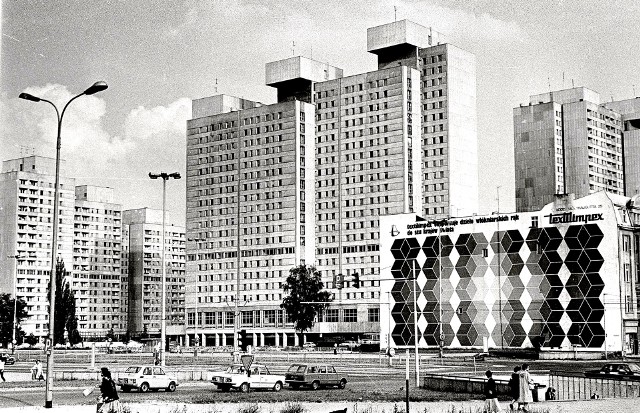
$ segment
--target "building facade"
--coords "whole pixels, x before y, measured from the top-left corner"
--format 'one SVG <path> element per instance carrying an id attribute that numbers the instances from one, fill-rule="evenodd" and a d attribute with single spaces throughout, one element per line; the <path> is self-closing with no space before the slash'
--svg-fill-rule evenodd
<path id="1" fill-rule="evenodd" d="M 0 291 L 15 295 L 26 302 L 29 316 L 21 325 L 24 332 L 42 339 L 48 334 L 48 322 L 49 306 L 48 288 L 51 266 L 55 172 L 55 159 L 37 156 L 29 156 L 3 162 L 3 168 L 0 177 L 0 254 Z M 113 189 L 91 186 L 75 186 L 75 179 L 64 176 L 64 167 L 61 167 L 60 186 L 58 257 L 63 261 L 76 297 L 76 308 L 80 334 L 85 338 L 103 337 L 113 328 L 115 332 L 125 329 L 119 312 L 117 292 L 120 288 L 120 272 L 121 206 L 113 203 Z"/>
<path id="2" fill-rule="evenodd" d="M 475 106 L 475 57 L 445 42 L 439 33 L 405 20 L 368 30 L 368 49 L 378 56 L 378 70 L 347 77 L 338 68 L 300 56 L 266 64 L 266 83 L 277 89 L 278 103 L 267 105 L 222 95 L 193 101 L 193 117 L 187 124 L 187 334 L 190 344 L 196 338 L 205 345 L 232 346 L 234 329 L 240 328 L 248 330 L 254 345 L 298 345 L 301 341 L 281 308 L 282 288 L 290 269 L 301 264 L 315 265 L 336 299 L 303 340 L 333 335 L 352 337 L 379 330 L 379 253 L 379 215 L 415 212 L 436 218 L 463 211 L 477 211 L 477 152 Z M 362 285 L 356 289 L 352 284 L 356 274 Z M 340 275 L 344 280 L 344 288 L 335 288 Z"/>
<path id="3" fill-rule="evenodd" d="M 640 239 L 640 209 L 636 199 L 601 192 L 577 199 L 570 195 L 559 196 L 539 211 L 459 218 L 442 221 L 428 221 L 414 214 L 381 217 L 382 251 L 381 272 L 383 280 L 381 288 L 381 341 L 383 347 L 411 347 L 417 338 L 419 347 L 440 346 L 455 348 L 515 348 L 538 347 L 557 350 L 638 353 L 638 286 L 640 275 L 638 263 Z"/>
<path id="4" fill-rule="evenodd" d="M 145 208 L 130 210 L 125 210 L 122 215 L 122 223 L 128 236 L 125 242 L 127 246 L 126 254 L 128 258 L 127 285 L 128 296 L 127 321 L 127 330 L 131 336 L 147 338 L 159 337 L 162 318 L 162 276 L 163 272 L 162 255 L 162 211 Z M 183 227 L 166 224 L 164 252 L 166 273 L 166 314 L 167 338 L 174 340 L 184 335 L 185 283 L 185 232 Z"/>
<path id="5" fill-rule="evenodd" d="M 514 134 L 516 211 L 531 211 L 536 210 L 553 201 L 555 194 L 573 193 L 578 198 L 599 191 L 604 191 L 621 195 L 625 195 L 625 167 L 638 168 L 623 164 L 623 127 L 622 114 L 607 104 L 601 104 L 599 94 L 589 89 L 581 87 L 531 96 L 529 105 L 522 105 L 514 110 Z"/>
<path id="6" fill-rule="evenodd" d="M 76 298 L 76 314 L 78 318 L 78 327 L 83 338 L 103 339 L 112 329 L 114 334 L 121 335 L 126 332 L 127 325 L 126 314 L 120 312 L 121 269 L 122 231 L 122 205 L 114 203 L 112 188 L 83 185 L 75 187 L 75 200 L 73 242 L 73 266 L 69 269 L 73 280 L 71 284 Z"/>

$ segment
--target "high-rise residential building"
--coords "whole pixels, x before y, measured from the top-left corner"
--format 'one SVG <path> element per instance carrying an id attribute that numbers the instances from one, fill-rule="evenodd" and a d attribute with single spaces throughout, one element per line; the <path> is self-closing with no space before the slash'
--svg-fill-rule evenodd
<path id="1" fill-rule="evenodd" d="M 162 250 L 164 246 L 166 281 L 166 316 L 167 338 L 184 337 L 185 279 L 185 234 L 184 227 L 165 224 L 165 246 L 162 245 L 162 211 L 145 208 L 140 209 L 125 210 L 122 215 L 122 225 L 128 237 L 125 242 L 128 246 L 128 272 L 127 276 L 128 304 L 128 320 L 127 327 L 130 335 L 138 336 L 144 334 L 156 336 L 160 333 L 162 309 Z"/>
<path id="2" fill-rule="evenodd" d="M 0 291 L 13 295 L 15 290 L 17 297 L 26 301 L 29 317 L 20 325 L 26 334 L 33 334 L 37 337 L 45 337 L 48 333 L 48 317 L 49 312 L 48 289 L 51 266 L 55 172 L 55 159 L 37 156 L 28 156 L 3 162 L 0 182 Z M 64 261 L 67 270 L 71 269 L 73 258 L 72 244 L 73 238 L 75 179 L 66 177 L 61 173 L 60 180 L 58 257 Z"/>
<path id="3" fill-rule="evenodd" d="M 418 93 L 422 124 L 420 130 L 422 140 L 421 151 L 423 213 L 425 217 L 440 218 L 470 215 L 478 212 L 478 165 L 477 142 L 476 79 L 476 60 L 474 55 L 447 42 L 444 35 L 434 30 L 407 20 L 402 20 L 368 29 L 368 51 L 377 55 L 379 70 L 396 67 L 401 65 L 416 69 L 419 73 Z"/>
<path id="4" fill-rule="evenodd" d="M 516 211 L 534 211 L 553 201 L 555 195 L 572 193 L 579 198 L 598 191 L 604 191 L 621 195 L 625 194 L 625 168 L 638 169 L 633 165 L 625 165 L 623 158 L 623 145 L 622 115 L 614 109 L 614 104 L 601 104 L 599 94 L 585 87 L 580 87 L 530 96 L 530 104 L 514 108 L 514 134 L 516 205 Z"/>
<path id="5" fill-rule="evenodd" d="M 345 77 L 340 69 L 299 56 L 266 64 L 266 83 L 277 89 L 278 103 L 267 105 L 220 95 L 193 101 L 193 118 L 187 123 L 187 331 L 190 342 L 196 335 L 205 345 L 233 345 L 234 314 L 238 306 L 238 326 L 249 331 L 254 345 L 295 345 L 300 343 L 291 322 L 279 307 L 283 297 L 282 287 L 290 269 L 299 264 L 315 265 L 336 298 L 327 311 L 321 315 L 310 334 L 353 336 L 379 330 L 380 299 L 379 288 L 379 215 L 414 212 L 435 219 L 455 213 L 470 213 L 477 211 L 477 155 L 475 101 L 475 57 L 444 42 L 441 34 L 404 20 L 368 30 L 369 50 L 378 55 L 379 65 L 376 71 Z M 333 281 L 344 275 L 344 289 L 335 289 Z M 363 285 L 356 289 L 352 284 L 355 275 Z"/>
<path id="6" fill-rule="evenodd" d="M 122 314 L 120 310 L 122 227 L 122 205 L 114 203 L 112 188 L 83 185 L 75 187 L 75 205 L 73 237 L 73 267 L 69 269 L 73 278 L 72 285 L 76 301 L 76 314 L 78 318 L 78 327 L 85 338 L 93 337 L 99 339 L 112 330 L 116 335 L 125 334 L 127 325 L 126 313 Z"/>
<path id="7" fill-rule="evenodd" d="M 631 197 L 640 193 L 640 97 L 636 98 L 604 103 L 604 106 L 618 113 L 622 116 L 623 154 L 624 176 L 624 192 L 626 196 Z"/>
<path id="8" fill-rule="evenodd" d="M 112 327 L 115 332 L 123 332 L 124 328 L 119 312 L 117 292 L 120 288 L 120 270 L 121 206 L 113 203 L 113 189 L 93 186 L 75 186 L 75 179 L 64 176 L 64 168 L 60 177 L 60 195 L 58 256 L 63 262 L 76 298 L 76 310 L 79 332 L 83 338 L 103 337 Z M 3 168 L 0 177 L 0 290 L 13 295 L 15 289 L 17 296 L 26 302 L 29 316 L 20 326 L 27 333 L 43 339 L 48 333 L 48 286 L 51 267 L 53 207 L 55 176 L 55 159 L 37 156 L 29 156 L 3 162 Z"/>

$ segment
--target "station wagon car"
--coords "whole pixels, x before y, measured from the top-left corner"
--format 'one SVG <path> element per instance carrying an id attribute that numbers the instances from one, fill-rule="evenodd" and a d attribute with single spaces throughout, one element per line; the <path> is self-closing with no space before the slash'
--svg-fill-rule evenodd
<path id="1" fill-rule="evenodd" d="M 337 387 L 341 389 L 345 388 L 347 381 L 347 377 L 338 373 L 333 366 L 320 363 L 316 364 L 292 364 L 285 375 L 285 381 L 292 389 L 296 389 L 302 386 L 307 386 L 314 390 L 324 387 Z"/>
<path id="2" fill-rule="evenodd" d="M 589 377 L 602 378 L 624 379 L 633 380 L 640 380 L 640 365 L 633 363 L 619 362 L 606 363 L 600 370 L 590 370 L 585 372 L 585 376 Z"/>
<path id="3" fill-rule="evenodd" d="M 217 388 L 224 392 L 228 392 L 232 389 L 239 390 L 245 393 L 252 389 L 272 389 L 277 392 L 281 390 L 285 382 L 285 377 L 281 375 L 271 374 L 267 367 L 263 365 L 253 364 L 248 370 L 241 364 L 234 364 L 225 371 L 214 373 L 211 382 L 217 386 Z"/>
<path id="4" fill-rule="evenodd" d="M 156 391 L 160 389 L 164 389 L 169 392 L 174 392 L 178 384 L 177 377 L 167 374 L 161 366 L 149 366 L 141 365 L 139 366 L 131 366 L 126 369 L 124 373 L 119 374 L 117 385 L 121 387 L 123 392 L 128 392 L 133 389 L 137 389 L 141 392 L 146 392 L 150 390 Z"/>

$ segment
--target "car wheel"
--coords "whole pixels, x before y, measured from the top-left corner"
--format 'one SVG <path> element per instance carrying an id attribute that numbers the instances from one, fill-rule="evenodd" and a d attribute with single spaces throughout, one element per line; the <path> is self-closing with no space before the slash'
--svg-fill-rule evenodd
<path id="1" fill-rule="evenodd" d="M 140 387 L 140 392 L 144 393 L 149 391 L 150 388 L 148 383 L 144 382 L 146 383 L 142 383 Z"/>
<path id="2" fill-rule="evenodd" d="M 314 390 L 318 390 L 320 386 L 320 382 L 316 380 L 312 382 L 311 387 Z"/>
<path id="3" fill-rule="evenodd" d="M 273 389 L 275 392 L 279 392 L 282 388 L 282 384 L 279 380 L 278 382 L 276 382 L 273 388 Z"/>
<path id="4" fill-rule="evenodd" d="M 240 387 L 240 391 L 244 393 L 248 393 L 250 388 L 249 383 L 245 383 L 247 382 L 243 383 L 242 383 Z"/>
<path id="5" fill-rule="evenodd" d="M 345 379 L 341 379 L 341 380 L 338 385 L 339 390 L 340 389 L 344 389 L 346 385 L 346 381 Z"/>
<path id="6" fill-rule="evenodd" d="M 167 391 L 171 392 L 175 392 L 176 390 L 176 384 L 174 382 L 170 382 L 169 387 L 168 385 Z"/>

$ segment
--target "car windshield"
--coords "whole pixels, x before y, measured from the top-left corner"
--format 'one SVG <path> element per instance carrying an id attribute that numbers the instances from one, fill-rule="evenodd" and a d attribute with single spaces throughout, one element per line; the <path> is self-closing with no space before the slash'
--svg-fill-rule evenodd
<path id="1" fill-rule="evenodd" d="M 243 365 L 232 365 L 227 371 L 228 373 L 237 374 L 244 374 L 246 371 Z"/>
<path id="2" fill-rule="evenodd" d="M 636 364 L 628 364 L 629 370 L 632 372 L 636 373 L 640 373 L 640 366 Z"/>
<path id="3" fill-rule="evenodd" d="M 302 365 L 292 365 L 288 370 L 289 373 L 301 373 L 305 371 L 306 366 Z"/>
<path id="4" fill-rule="evenodd" d="M 131 366 L 133 367 L 128 367 L 125 372 L 128 373 L 138 373 L 141 369 L 141 367 L 137 366 Z"/>

